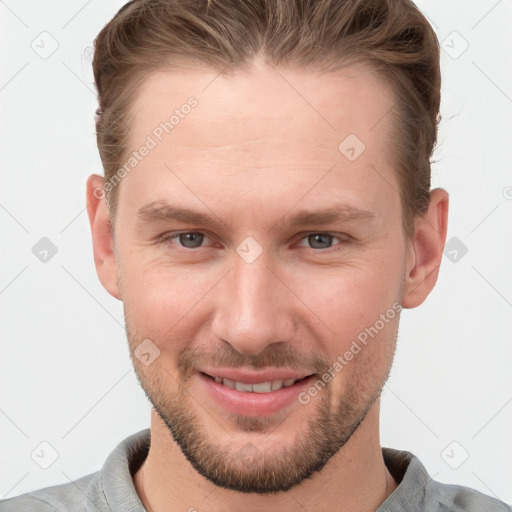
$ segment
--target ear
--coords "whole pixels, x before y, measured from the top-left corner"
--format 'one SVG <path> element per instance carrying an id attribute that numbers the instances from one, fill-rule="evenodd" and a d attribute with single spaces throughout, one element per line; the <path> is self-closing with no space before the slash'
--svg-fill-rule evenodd
<path id="1" fill-rule="evenodd" d="M 415 219 L 415 234 L 409 242 L 409 252 L 407 257 L 404 289 L 402 304 L 403 308 L 414 308 L 423 303 L 433 288 L 437 280 L 445 243 L 447 230 L 449 198 L 448 193 L 442 189 L 433 189 L 431 193 L 430 204 L 425 214 Z"/>
<path id="2" fill-rule="evenodd" d="M 103 186 L 104 178 L 98 175 L 92 174 L 87 181 L 87 194 L 86 199 L 88 215 L 91 229 L 95 266 L 101 283 L 108 292 L 114 297 L 120 300 L 120 296 L 118 284 L 116 260 L 115 256 L 113 235 L 111 227 L 110 218 Z"/>

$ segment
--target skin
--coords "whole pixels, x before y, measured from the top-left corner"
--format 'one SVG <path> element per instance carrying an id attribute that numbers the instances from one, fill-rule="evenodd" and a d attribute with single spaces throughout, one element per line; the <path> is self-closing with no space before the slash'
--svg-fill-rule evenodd
<path id="1" fill-rule="evenodd" d="M 156 126 L 193 95 L 199 103 L 121 182 L 113 236 L 106 202 L 96 193 L 104 181 L 98 174 L 88 177 L 87 200 L 97 273 L 108 293 L 123 302 L 130 351 L 138 379 L 154 406 L 151 417 L 151 447 L 146 461 L 133 477 L 136 489 L 147 510 L 271 511 L 330 511 L 374 511 L 398 486 L 384 464 L 379 438 L 379 397 L 392 365 L 400 314 L 396 314 L 308 404 L 296 403 L 270 416 L 231 415 L 209 398 L 195 370 L 200 365 L 257 368 L 327 369 L 350 348 L 352 341 L 397 303 L 406 309 L 420 306 L 435 285 L 446 235 L 449 196 L 443 189 L 432 190 L 429 210 L 415 221 L 415 236 L 408 240 L 402 229 L 399 189 L 389 137 L 392 119 L 385 114 L 395 102 L 390 88 L 373 71 L 360 65 L 322 76 L 309 71 L 273 68 L 256 58 L 250 71 L 225 78 L 205 69 L 154 73 L 147 77 L 135 100 L 130 148 L 139 148 Z M 142 220 L 137 212 L 145 205 L 162 201 L 209 215 L 219 224 L 211 226 L 168 219 Z M 291 226 L 289 219 L 300 210 L 315 211 L 340 203 L 372 213 L 370 217 Z M 352 163 L 337 148 L 351 132 L 364 142 L 366 150 Z M 147 367 L 133 353 L 144 339 L 150 339 L 161 354 Z M 250 235 L 263 250 L 252 263 L 245 261 L 235 249 Z M 162 235 L 179 231 L 206 234 L 198 248 L 183 247 L 190 239 L 170 238 L 162 244 Z M 321 248 L 310 234 L 325 233 Z M 250 446 L 253 459 L 245 457 Z"/>

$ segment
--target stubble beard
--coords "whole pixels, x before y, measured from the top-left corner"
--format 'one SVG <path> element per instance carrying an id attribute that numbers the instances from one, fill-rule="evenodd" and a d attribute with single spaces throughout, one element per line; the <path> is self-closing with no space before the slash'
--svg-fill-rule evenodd
<path id="1" fill-rule="evenodd" d="M 390 371 L 390 364 L 378 385 L 369 390 L 369 382 L 375 382 L 377 375 L 367 373 L 373 370 L 372 365 L 362 364 L 359 374 L 356 370 L 345 384 L 342 396 L 338 396 L 333 407 L 333 385 L 336 381 L 336 377 L 306 405 L 293 404 L 289 412 L 284 410 L 268 417 L 230 416 L 233 432 L 254 433 L 254 441 L 237 442 L 235 435 L 232 442 L 222 444 L 218 443 L 195 411 L 200 406 L 188 390 L 191 376 L 181 378 L 177 391 L 172 391 L 172 386 L 176 387 L 176 381 L 171 377 L 165 378 L 168 372 L 154 368 L 152 372 L 146 372 L 132 354 L 136 374 L 140 384 L 154 408 L 188 461 L 198 473 L 219 487 L 244 493 L 271 494 L 288 491 L 321 470 L 334 455 L 346 444 L 357 430 L 374 404 L 379 398 Z M 304 426 L 296 435 L 292 444 L 283 448 L 274 442 L 265 443 L 286 419 L 298 407 L 308 407 L 307 420 Z M 206 421 L 215 421 L 205 412 Z"/>

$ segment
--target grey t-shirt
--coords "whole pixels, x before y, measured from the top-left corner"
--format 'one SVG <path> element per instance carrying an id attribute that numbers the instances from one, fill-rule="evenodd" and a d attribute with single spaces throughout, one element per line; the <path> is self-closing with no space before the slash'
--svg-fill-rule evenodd
<path id="1" fill-rule="evenodd" d="M 12 498 L 0 501 L 0 512 L 145 512 L 134 486 L 133 476 L 147 456 L 150 443 L 150 429 L 145 429 L 123 440 L 108 457 L 101 470 L 71 482 L 41 489 Z M 442 484 L 431 479 L 423 465 L 412 453 L 388 448 L 382 448 L 385 464 L 399 485 L 378 509 L 377 512 L 478 512 L 511 512 L 512 508 L 501 501 L 464 486 Z"/>

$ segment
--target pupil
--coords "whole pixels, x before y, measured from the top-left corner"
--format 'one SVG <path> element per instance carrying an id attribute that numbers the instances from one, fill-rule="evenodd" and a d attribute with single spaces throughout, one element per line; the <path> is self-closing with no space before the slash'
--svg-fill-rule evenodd
<path id="1" fill-rule="evenodd" d="M 332 242 L 332 237 L 331 235 L 323 234 L 314 234 L 309 236 L 309 241 L 312 247 L 315 248 L 328 248 Z"/>
<path id="2" fill-rule="evenodd" d="M 199 247 L 203 240 L 204 236 L 200 233 L 185 233 L 180 235 L 180 243 L 184 246 L 188 248 L 192 248 Z"/>

